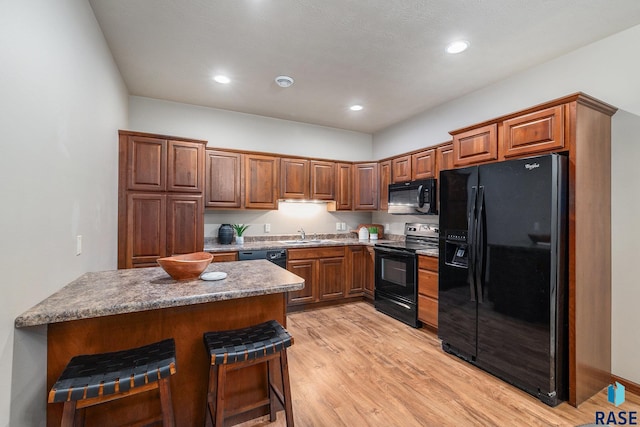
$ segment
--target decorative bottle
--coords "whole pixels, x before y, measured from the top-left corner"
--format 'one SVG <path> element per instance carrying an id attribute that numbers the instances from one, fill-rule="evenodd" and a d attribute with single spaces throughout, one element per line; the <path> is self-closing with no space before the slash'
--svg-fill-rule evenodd
<path id="1" fill-rule="evenodd" d="M 219 227 L 218 234 L 218 243 L 221 244 L 231 244 L 232 241 L 234 236 L 234 233 L 233 229 L 230 224 L 223 224 Z"/>

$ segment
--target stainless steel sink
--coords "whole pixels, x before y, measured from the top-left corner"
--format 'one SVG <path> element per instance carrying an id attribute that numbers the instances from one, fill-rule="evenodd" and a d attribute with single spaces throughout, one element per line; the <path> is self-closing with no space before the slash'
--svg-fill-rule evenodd
<path id="1" fill-rule="evenodd" d="M 304 240 L 288 240 L 280 241 L 280 243 L 287 244 L 312 244 L 317 243 L 315 244 L 322 243 L 333 243 L 337 242 L 335 240 L 327 239 L 306 239 Z"/>

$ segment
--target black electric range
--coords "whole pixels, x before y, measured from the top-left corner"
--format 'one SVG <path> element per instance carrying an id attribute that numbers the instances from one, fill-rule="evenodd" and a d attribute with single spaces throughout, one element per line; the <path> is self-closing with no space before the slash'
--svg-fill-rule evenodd
<path id="1" fill-rule="evenodd" d="M 377 310 L 395 318 L 415 328 L 420 326 L 417 316 L 417 259 L 416 250 L 438 249 L 438 224 L 432 223 L 406 223 L 405 228 L 405 240 L 382 243 L 377 243 L 374 248 L 375 254 L 375 282 L 374 305 Z"/>

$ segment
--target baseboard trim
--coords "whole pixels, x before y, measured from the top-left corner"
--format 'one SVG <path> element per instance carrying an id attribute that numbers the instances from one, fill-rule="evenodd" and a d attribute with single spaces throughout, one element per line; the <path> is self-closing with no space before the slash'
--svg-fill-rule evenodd
<path id="1" fill-rule="evenodd" d="M 633 382 L 618 376 L 612 374 L 611 377 L 612 382 L 618 381 L 616 382 L 618 382 L 624 386 L 626 391 L 629 392 L 633 393 L 639 396 L 640 396 L 640 384 Z"/>

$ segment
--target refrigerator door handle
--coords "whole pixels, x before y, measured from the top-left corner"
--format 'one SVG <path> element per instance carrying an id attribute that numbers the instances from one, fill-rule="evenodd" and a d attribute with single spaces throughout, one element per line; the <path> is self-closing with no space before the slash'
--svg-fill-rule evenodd
<path id="1" fill-rule="evenodd" d="M 483 220 L 484 202 L 484 186 L 480 186 L 478 191 L 479 195 L 478 212 L 476 222 L 477 222 L 475 232 L 476 232 L 475 245 L 475 250 L 476 258 L 474 262 L 475 277 L 475 281 L 477 289 L 477 295 L 478 303 L 483 303 L 483 286 L 482 275 L 484 259 L 484 224 Z"/>
<path id="2" fill-rule="evenodd" d="M 476 222 L 475 211 L 477 199 L 477 186 L 472 186 L 472 203 L 470 203 L 468 213 L 467 211 L 468 217 L 467 233 L 468 239 L 468 280 L 470 291 L 470 301 L 476 301 L 475 276 L 475 230 Z"/>

